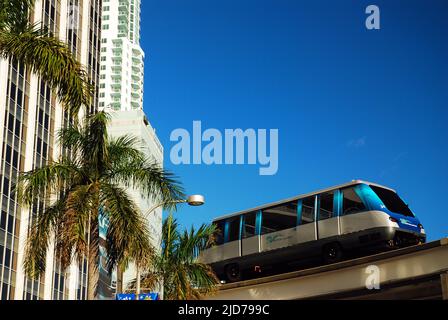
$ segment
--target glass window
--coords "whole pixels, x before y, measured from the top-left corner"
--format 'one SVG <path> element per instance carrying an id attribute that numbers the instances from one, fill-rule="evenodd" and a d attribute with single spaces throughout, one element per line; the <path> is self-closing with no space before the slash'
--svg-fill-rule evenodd
<path id="1" fill-rule="evenodd" d="M 5 158 L 6 162 L 10 163 L 11 162 L 11 158 L 12 150 L 11 146 L 7 145 L 6 146 L 6 154 Z"/>
<path id="2" fill-rule="evenodd" d="M 302 208 L 301 219 L 300 223 L 301 225 L 314 222 L 314 217 L 315 197 L 313 196 L 302 199 Z"/>
<path id="3" fill-rule="evenodd" d="M 18 161 L 19 155 L 17 151 L 15 150 L 13 150 L 13 155 L 12 164 L 14 168 L 17 168 L 18 166 Z"/>
<path id="4" fill-rule="evenodd" d="M 266 209 L 262 211 L 262 228 L 261 233 L 265 234 L 282 230 L 296 227 L 297 223 L 297 201 L 293 201 L 285 204 Z"/>
<path id="5" fill-rule="evenodd" d="M 5 230 L 6 228 L 7 213 L 6 212 L 2 210 L 1 212 L 0 221 L 0 228 L 1 228 Z M 0 255 L 2 254 L 0 251 Z"/>
<path id="6" fill-rule="evenodd" d="M 320 204 L 319 211 L 319 220 L 323 220 L 331 218 L 334 216 L 333 204 L 334 192 L 329 192 L 320 195 L 319 204 Z"/>
<path id="7" fill-rule="evenodd" d="M 366 210 L 366 208 L 362 201 L 355 191 L 354 188 L 350 188 L 346 189 L 343 189 L 342 192 L 343 197 L 342 198 L 342 215 L 354 214 L 355 213 L 361 212 Z"/>
<path id="8" fill-rule="evenodd" d="M 6 247 L 5 252 L 4 265 L 8 267 L 9 267 L 11 259 L 11 251 L 8 247 L 7 249 Z"/>
<path id="9" fill-rule="evenodd" d="M 4 180 L 3 189 L 3 194 L 7 194 L 8 196 L 9 192 L 9 178 L 8 180 L 5 176 Z"/>
<path id="10" fill-rule="evenodd" d="M 7 230 L 9 233 L 13 233 L 14 217 L 11 215 L 9 215 L 8 221 L 8 225 Z"/>
<path id="11" fill-rule="evenodd" d="M 256 235 L 256 218 L 257 212 L 250 212 L 252 213 L 245 214 L 244 217 L 244 221 L 243 238 L 246 238 L 251 237 Z"/>
<path id="12" fill-rule="evenodd" d="M 236 217 L 229 219 L 228 240 L 228 242 L 239 240 L 240 222 L 240 216 Z"/>
<path id="13" fill-rule="evenodd" d="M 13 132 L 14 124 L 14 116 L 11 114 L 9 114 L 8 129 L 12 132 Z"/>
<path id="14" fill-rule="evenodd" d="M 2 288 L 1 300 L 7 300 L 8 286 L 6 283 L 3 283 Z"/>
<path id="15" fill-rule="evenodd" d="M 222 219 L 221 221 L 217 221 L 213 223 L 215 225 L 217 232 L 216 230 L 215 239 L 215 243 L 216 245 L 220 245 L 224 243 L 224 229 L 225 223 Z"/>
<path id="16" fill-rule="evenodd" d="M 56 288 L 58 288 L 58 283 L 59 275 L 60 274 L 56 273 L 54 275 L 54 288 L 58 289 Z"/>
<path id="17" fill-rule="evenodd" d="M 389 211 L 407 216 L 414 217 L 413 213 L 403 201 L 396 193 L 391 190 L 386 189 L 379 187 L 370 185 L 370 186 L 382 201 L 386 207 Z"/>

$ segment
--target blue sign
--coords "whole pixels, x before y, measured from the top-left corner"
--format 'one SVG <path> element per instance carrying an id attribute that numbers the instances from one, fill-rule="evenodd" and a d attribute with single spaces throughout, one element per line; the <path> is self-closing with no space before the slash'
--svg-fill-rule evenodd
<path id="1" fill-rule="evenodd" d="M 139 300 L 159 300 L 159 298 L 158 293 L 147 293 L 143 294 L 139 294 Z"/>
<path id="2" fill-rule="evenodd" d="M 145 294 L 140 294 L 138 295 L 139 299 L 137 300 L 159 300 L 159 294 L 157 293 L 143 293 Z M 132 294 L 117 294 L 116 296 L 116 300 L 136 300 L 136 294 L 130 293 Z"/>
<path id="3" fill-rule="evenodd" d="M 136 294 L 117 294 L 116 296 L 116 300 L 136 300 Z"/>

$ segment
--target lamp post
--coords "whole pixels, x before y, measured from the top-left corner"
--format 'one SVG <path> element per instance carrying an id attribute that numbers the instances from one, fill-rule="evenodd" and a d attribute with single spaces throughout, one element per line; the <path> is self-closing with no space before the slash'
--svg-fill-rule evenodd
<path id="1" fill-rule="evenodd" d="M 159 207 L 170 204 L 175 204 L 186 203 L 191 206 L 195 207 L 203 205 L 205 203 L 205 199 L 203 195 L 197 195 L 191 195 L 187 197 L 187 199 L 178 200 L 174 201 L 162 202 L 154 206 L 149 210 L 148 209 L 148 214 L 151 214 L 156 209 Z M 141 278 L 139 265 L 137 262 L 136 267 L 136 299 L 138 300 L 141 289 L 140 278 Z"/>

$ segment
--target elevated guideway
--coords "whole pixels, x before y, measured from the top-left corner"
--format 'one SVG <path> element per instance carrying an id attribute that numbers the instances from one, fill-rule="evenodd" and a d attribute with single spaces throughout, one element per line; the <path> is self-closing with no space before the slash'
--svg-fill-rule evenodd
<path id="1" fill-rule="evenodd" d="M 208 298 L 216 300 L 283 300 L 306 299 L 444 299 L 448 300 L 448 237 L 437 241 L 387 252 L 329 265 L 256 279 L 221 285 L 217 294 Z M 376 276 L 379 281 L 380 289 L 367 289 L 367 284 L 373 284 Z"/>

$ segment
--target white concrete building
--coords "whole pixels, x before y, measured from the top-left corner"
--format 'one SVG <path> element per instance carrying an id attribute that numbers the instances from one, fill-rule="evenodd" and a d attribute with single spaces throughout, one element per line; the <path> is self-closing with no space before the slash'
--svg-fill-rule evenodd
<path id="1" fill-rule="evenodd" d="M 142 110 L 138 110 L 126 111 L 112 111 L 112 120 L 109 129 L 109 133 L 111 137 L 116 137 L 126 135 L 131 135 L 138 138 L 142 150 L 151 161 L 163 166 L 163 148 L 157 137 L 155 132 Z M 151 240 L 154 247 L 160 248 L 162 224 L 162 209 L 159 207 L 149 213 L 149 210 L 158 204 L 144 196 L 139 190 L 131 189 L 129 193 L 147 220 L 150 233 Z M 123 289 L 127 288 L 128 284 L 136 278 L 136 269 L 132 263 L 123 275 Z"/>
<path id="2" fill-rule="evenodd" d="M 163 149 L 153 129 L 143 111 L 143 85 L 144 67 L 143 63 L 144 53 L 140 46 L 140 0 L 119 0 L 111 1 L 103 0 L 102 11 L 102 35 L 101 44 L 99 106 L 112 113 L 112 121 L 109 128 L 110 136 L 115 137 L 128 134 L 138 137 L 146 155 L 163 167 Z M 158 208 L 147 216 L 153 244 L 156 248 L 160 247 L 160 240 L 162 224 L 162 209 Z M 156 204 L 142 196 L 138 190 L 131 190 L 131 196 L 143 213 L 147 214 L 148 210 Z M 123 273 L 123 288 L 126 289 L 130 281 L 135 280 L 136 276 L 136 268 L 132 265 Z"/>
<path id="3" fill-rule="evenodd" d="M 47 255 L 46 272 L 39 280 L 31 280 L 26 277 L 23 269 L 24 249 L 30 223 L 34 215 L 42 212 L 47 203 L 41 201 L 30 210 L 19 207 L 16 194 L 12 192 L 20 172 L 28 171 L 45 164 L 50 160 L 58 158 L 62 149 L 55 143 L 55 134 L 66 122 L 67 118 L 56 96 L 43 81 L 17 62 L 0 59 L 0 205 L 1 209 L 0 222 L 0 300 L 13 299 L 21 300 L 58 299 L 85 299 L 87 290 L 87 261 L 79 265 L 75 263 L 67 270 L 63 270 L 54 255 L 54 246 L 50 246 Z M 101 0 L 36 0 L 31 17 L 32 22 L 45 26 L 63 41 L 67 43 L 72 52 L 85 67 L 90 77 L 98 90 L 100 50 L 100 38 Z M 91 112 L 98 109 L 98 101 L 96 97 L 90 107 Z"/>
<path id="4" fill-rule="evenodd" d="M 143 101 L 143 65 L 144 53 L 140 46 L 140 0 L 103 0 L 102 13 L 102 24 L 100 88 L 99 95 L 100 107 L 109 107 L 115 110 L 129 110 L 142 109 Z"/>

